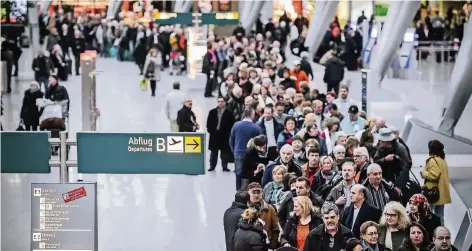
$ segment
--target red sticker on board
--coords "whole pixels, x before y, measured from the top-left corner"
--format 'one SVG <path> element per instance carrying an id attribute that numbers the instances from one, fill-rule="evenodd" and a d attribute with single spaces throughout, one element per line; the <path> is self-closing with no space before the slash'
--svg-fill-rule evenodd
<path id="1" fill-rule="evenodd" d="M 69 203 L 70 202 L 81 198 L 87 196 L 86 191 L 84 187 L 80 187 L 82 188 L 78 188 L 66 193 L 62 194 L 63 198 L 65 203 Z"/>

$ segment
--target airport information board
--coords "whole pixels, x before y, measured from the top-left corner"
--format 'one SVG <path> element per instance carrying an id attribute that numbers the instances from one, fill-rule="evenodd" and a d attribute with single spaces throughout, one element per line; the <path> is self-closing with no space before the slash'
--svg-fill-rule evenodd
<path id="1" fill-rule="evenodd" d="M 97 188 L 96 183 L 32 183 L 31 186 L 31 251 L 42 251 L 46 250 L 65 251 L 79 250 L 82 251 L 98 251 L 97 210 Z"/>
<path id="2" fill-rule="evenodd" d="M 109 133 L 87 132 L 78 132 L 77 137 L 78 173 L 103 173 L 126 174 L 179 174 L 196 175 L 205 174 L 205 133 Z"/>

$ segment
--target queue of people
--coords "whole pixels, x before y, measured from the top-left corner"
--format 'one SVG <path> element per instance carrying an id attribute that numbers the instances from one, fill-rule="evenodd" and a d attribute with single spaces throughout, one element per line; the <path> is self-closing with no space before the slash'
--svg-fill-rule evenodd
<path id="1" fill-rule="evenodd" d="M 292 70 L 286 66 L 284 53 L 280 46 L 281 42 L 276 40 L 265 41 L 266 37 L 260 33 L 251 38 L 239 26 L 231 38 L 209 38 L 207 61 L 212 66 L 206 68 L 207 78 L 206 97 L 211 97 L 215 88 L 218 92 L 216 108 L 210 111 L 207 121 L 207 130 L 210 135 L 210 146 L 210 171 L 216 171 L 219 153 L 222 171 L 228 171 L 228 162 L 235 162 L 236 195 L 232 206 L 225 212 L 223 221 L 225 232 L 227 250 L 233 251 L 260 250 L 274 250 L 285 246 L 305 251 L 338 250 L 451 250 L 450 233 L 444 226 L 444 205 L 451 203 L 447 165 L 443 143 L 432 139 L 428 145 L 430 155 L 425 161 L 425 168 L 420 172 L 425 184 L 419 184 L 410 177 L 412 160 L 408 147 L 401 138 L 399 130 L 380 117 L 366 117 L 359 104 L 349 96 L 349 86 L 344 84 L 342 77 L 326 83 L 330 86 L 325 94 L 310 86 L 309 70 L 302 69 L 301 60 L 294 60 Z M 225 61 L 217 61 L 221 50 L 228 52 Z M 229 135 L 229 141 L 221 140 Z"/>

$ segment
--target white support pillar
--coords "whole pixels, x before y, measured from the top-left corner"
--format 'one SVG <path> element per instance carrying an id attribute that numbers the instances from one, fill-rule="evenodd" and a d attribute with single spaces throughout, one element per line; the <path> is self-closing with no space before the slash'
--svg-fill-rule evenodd
<path id="1" fill-rule="evenodd" d="M 251 32 L 252 27 L 256 21 L 262 8 L 265 3 L 265 1 L 255 1 L 254 3 L 253 1 L 249 14 L 245 18 L 243 21 L 246 20 L 246 22 L 243 22 L 243 27 L 245 30 L 247 35 L 248 34 Z"/>
<path id="2" fill-rule="evenodd" d="M 180 13 L 183 8 L 183 3 L 184 5 L 185 0 L 176 0 L 174 4 L 174 8 L 173 8 L 175 13 Z"/>
<path id="3" fill-rule="evenodd" d="M 122 1 L 118 1 L 111 0 L 107 1 L 109 2 L 107 13 L 107 16 L 113 17 L 117 14 L 120 7 L 121 7 Z"/>
<path id="4" fill-rule="evenodd" d="M 449 92 L 446 99 L 447 104 L 442 121 L 438 129 L 439 132 L 450 136 L 454 136 L 454 129 L 461 116 L 472 94 L 472 58 L 469 56 L 472 55 L 472 20 L 471 18 L 464 27 L 464 37 L 456 61 L 457 62 L 454 66 L 449 86 Z"/>
<path id="5" fill-rule="evenodd" d="M 416 0 L 409 0 L 411 1 L 391 2 L 400 4 L 397 15 L 392 17 L 395 21 L 384 24 L 384 29 L 382 32 L 381 42 L 376 52 L 380 52 L 374 59 L 371 64 L 373 73 L 380 83 L 387 72 L 390 64 L 396 55 L 399 47 L 403 40 L 405 32 L 411 25 L 414 17 L 420 5 L 420 1 Z"/>
<path id="6" fill-rule="evenodd" d="M 255 3 L 252 1 L 244 1 L 243 0 L 244 4 L 242 8 L 242 12 L 240 16 L 241 23 L 243 27 L 246 27 L 245 23 L 246 23 L 249 17 L 252 8 Z"/>
<path id="7" fill-rule="evenodd" d="M 187 0 L 186 2 L 185 0 L 182 6 L 181 12 L 183 13 L 187 12 L 191 12 L 192 11 L 192 7 L 194 3 L 194 1 L 192 0 Z"/>
<path id="8" fill-rule="evenodd" d="M 322 15 L 318 18 L 314 28 L 312 36 L 314 37 L 313 42 L 310 46 L 309 49 L 309 53 L 312 54 L 316 53 L 325 35 L 325 34 L 329 27 L 329 23 L 331 22 L 333 16 L 335 15 L 339 0 L 331 0 L 333 1 L 329 1 L 325 2 L 325 5 L 323 9 Z"/>
<path id="9" fill-rule="evenodd" d="M 382 30 L 378 30 L 379 35 L 377 40 L 377 44 L 374 49 L 372 53 L 372 57 L 370 65 L 372 70 L 375 66 L 379 67 L 382 61 L 385 57 L 384 53 L 385 51 L 385 45 L 392 39 L 390 34 L 401 9 L 403 1 L 391 1 L 388 10 L 383 26 L 379 25 L 379 29 L 382 27 Z M 372 71 L 372 75 L 378 78 L 378 72 Z M 383 36 L 382 34 L 388 34 Z"/>
<path id="10" fill-rule="evenodd" d="M 307 34 L 304 45 L 309 48 L 313 43 L 315 35 L 315 28 L 320 16 L 322 15 L 324 9 L 325 3 L 324 1 L 316 1 L 315 4 L 314 10 L 311 18 L 310 21 Z M 292 40 L 297 38 L 291 38 Z"/>

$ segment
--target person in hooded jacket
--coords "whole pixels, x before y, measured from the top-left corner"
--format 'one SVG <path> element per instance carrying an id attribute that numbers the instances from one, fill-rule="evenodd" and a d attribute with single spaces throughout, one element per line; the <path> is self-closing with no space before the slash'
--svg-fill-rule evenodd
<path id="1" fill-rule="evenodd" d="M 239 227 L 234 236 L 234 251 L 268 251 L 267 234 L 264 229 L 264 223 L 262 223 L 259 217 L 261 216 L 261 212 L 259 208 L 251 207 L 243 211 L 242 218 L 237 227 Z"/>
<path id="2" fill-rule="evenodd" d="M 305 196 L 301 196 L 294 198 L 294 215 L 290 217 L 285 225 L 283 233 L 281 237 L 281 246 L 290 246 L 295 247 L 299 250 L 303 250 L 305 245 L 306 238 L 311 231 L 323 223 L 323 221 L 318 213 L 319 209 L 314 209 L 311 200 Z"/>
<path id="3" fill-rule="evenodd" d="M 39 119 L 41 114 L 36 103 L 36 99 L 40 99 L 44 97 L 44 93 L 40 91 L 40 85 L 35 81 L 30 83 L 30 88 L 24 92 L 23 104 L 21 108 L 20 117 L 23 121 L 25 128 L 25 130 L 30 131 L 37 131 L 39 124 Z"/>
<path id="4" fill-rule="evenodd" d="M 238 225 L 240 221 L 241 217 L 244 212 L 248 207 L 247 204 L 249 200 L 249 195 L 247 191 L 240 190 L 236 192 L 234 201 L 230 207 L 226 210 L 224 214 L 223 221 L 224 229 L 225 233 L 226 251 L 234 251 L 234 238 L 235 234 L 238 229 Z"/>

